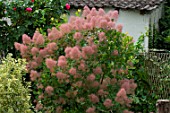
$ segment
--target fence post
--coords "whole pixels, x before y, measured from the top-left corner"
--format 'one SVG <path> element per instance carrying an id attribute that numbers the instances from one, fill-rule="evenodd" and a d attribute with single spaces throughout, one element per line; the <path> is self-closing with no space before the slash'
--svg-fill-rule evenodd
<path id="1" fill-rule="evenodd" d="M 157 109 L 157 113 L 170 113 L 170 100 L 166 99 L 162 99 L 158 100 L 156 105 Z"/>

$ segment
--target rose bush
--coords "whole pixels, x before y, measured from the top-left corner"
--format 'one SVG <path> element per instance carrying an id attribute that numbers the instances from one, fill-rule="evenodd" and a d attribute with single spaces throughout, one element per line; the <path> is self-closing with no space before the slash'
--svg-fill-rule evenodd
<path id="1" fill-rule="evenodd" d="M 27 59 L 28 63 L 27 68 L 30 73 L 30 78 L 34 85 L 34 91 L 36 107 L 34 108 L 38 111 L 64 113 L 78 113 L 83 112 L 90 113 L 99 112 L 132 113 L 128 110 L 133 99 L 132 96 L 137 86 L 132 79 L 127 79 L 133 77 L 131 69 L 133 69 L 133 63 L 137 62 L 135 55 L 139 54 L 138 50 L 139 46 L 135 48 L 133 38 L 125 34 L 121 33 L 122 29 L 122 24 L 116 24 L 118 17 L 118 11 L 110 11 L 106 14 L 103 9 L 96 10 L 95 8 L 89 9 L 88 7 L 84 7 L 82 16 L 78 17 L 70 17 L 69 23 L 62 24 L 58 29 L 54 27 L 52 29 L 48 29 L 48 35 L 45 36 L 36 31 L 32 38 L 24 34 L 22 37 L 22 44 L 15 42 L 15 48 L 20 51 L 22 57 Z"/>
<path id="2" fill-rule="evenodd" d="M 40 32 L 46 33 L 46 29 L 49 28 L 56 26 L 65 21 L 59 17 L 64 13 L 68 13 L 68 12 L 65 5 L 67 1 L 63 0 L 44 0 L 46 1 L 38 0 L 5 0 L 0 2 L 3 3 L 3 9 L 0 11 L 7 12 L 2 16 L 5 17 L 10 18 L 12 24 L 3 26 L 3 29 L 5 30 L 0 31 L 1 32 L 0 43 L 0 47 L 2 51 L 5 51 L 5 53 L 10 52 L 14 54 L 15 56 L 15 52 L 13 48 L 13 43 L 17 41 L 18 42 L 19 42 L 23 39 L 21 39 L 23 33 L 29 34 L 31 37 L 37 28 L 38 28 Z"/>

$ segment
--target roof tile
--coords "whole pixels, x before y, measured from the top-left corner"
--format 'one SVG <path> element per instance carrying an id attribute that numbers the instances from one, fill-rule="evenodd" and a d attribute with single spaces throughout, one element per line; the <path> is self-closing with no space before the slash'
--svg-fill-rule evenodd
<path id="1" fill-rule="evenodd" d="M 131 9 L 146 10 L 152 10 L 156 8 L 164 1 L 166 0 L 68 0 L 71 6 L 78 7 L 83 7 L 87 5 L 89 7 L 106 7 L 110 6 L 126 9 Z"/>

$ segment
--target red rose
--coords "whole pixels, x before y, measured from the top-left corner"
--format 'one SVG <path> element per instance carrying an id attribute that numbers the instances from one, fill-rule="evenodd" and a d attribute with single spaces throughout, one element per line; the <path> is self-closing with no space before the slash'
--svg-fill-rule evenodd
<path id="1" fill-rule="evenodd" d="M 27 8 L 26 9 L 27 12 L 32 12 L 32 8 L 29 7 Z"/>
<path id="2" fill-rule="evenodd" d="M 34 0 L 31 0 L 31 2 L 34 2 Z"/>
<path id="3" fill-rule="evenodd" d="M 15 12 L 17 8 L 14 7 L 13 9 Z"/>
<path id="4" fill-rule="evenodd" d="M 66 9 L 69 10 L 70 8 L 70 6 L 67 2 L 66 7 Z"/>

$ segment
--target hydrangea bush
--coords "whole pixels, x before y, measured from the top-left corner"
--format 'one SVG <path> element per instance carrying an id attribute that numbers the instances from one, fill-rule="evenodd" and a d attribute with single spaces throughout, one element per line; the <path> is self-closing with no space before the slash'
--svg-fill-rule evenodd
<path id="1" fill-rule="evenodd" d="M 30 88 L 29 90 L 30 83 L 24 81 L 22 77 L 22 75 L 26 73 L 26 61 L 22 59 L 16 59 L 12 58 L 12 54 L 8 54 L 8 56 L 4 59 L 3 59 L 1 64 L 0 65 L 0 112 L 3 113 L 32 113 L 31 109 L 30 111 L 31 106 L 30 99 Z"/>
<path id="2" fill-rule="evenodd" d="M 133 63 L 137 61 L 135 55 L 138 54 L 138 49 L 134 45 L 133 38 L 125 34 L 121 33 L 122 29 L 122 24 L 116 24 L 118 17 L 118 11 L 110 11 L 106 14 L 103 9 L 96 10 L 95 8 L 90 9 L 85 6 L 81 17 L 76 17 L 72 16 L 68 23 L 62 24 L 58 29 L 56 28 L 48 29 L 48 35 L 44 36 L 37 31 L 34 34 L 32 38 L 25 34 L 22 36 L 23 44 L 15 42 L 15 48 L 20 51 L 22 57 L 27 59 L 28 63 L 27 68 L 30 73 L 30 78 L 35 86 L 35 94 L 36 98 L 34 102 L 36 103 L 35 109 L 38 111 L 64 113 L 77 113 L 84 112 L 89 113 L 108 112 L 121 113 L 119 112 L 128 113 L 132 113 L 128 110 L 133 99 L 132 96 L 137 86 L 132 79 L 127 78 L 134 78 L 130 69 L 133 69 Z"/>

